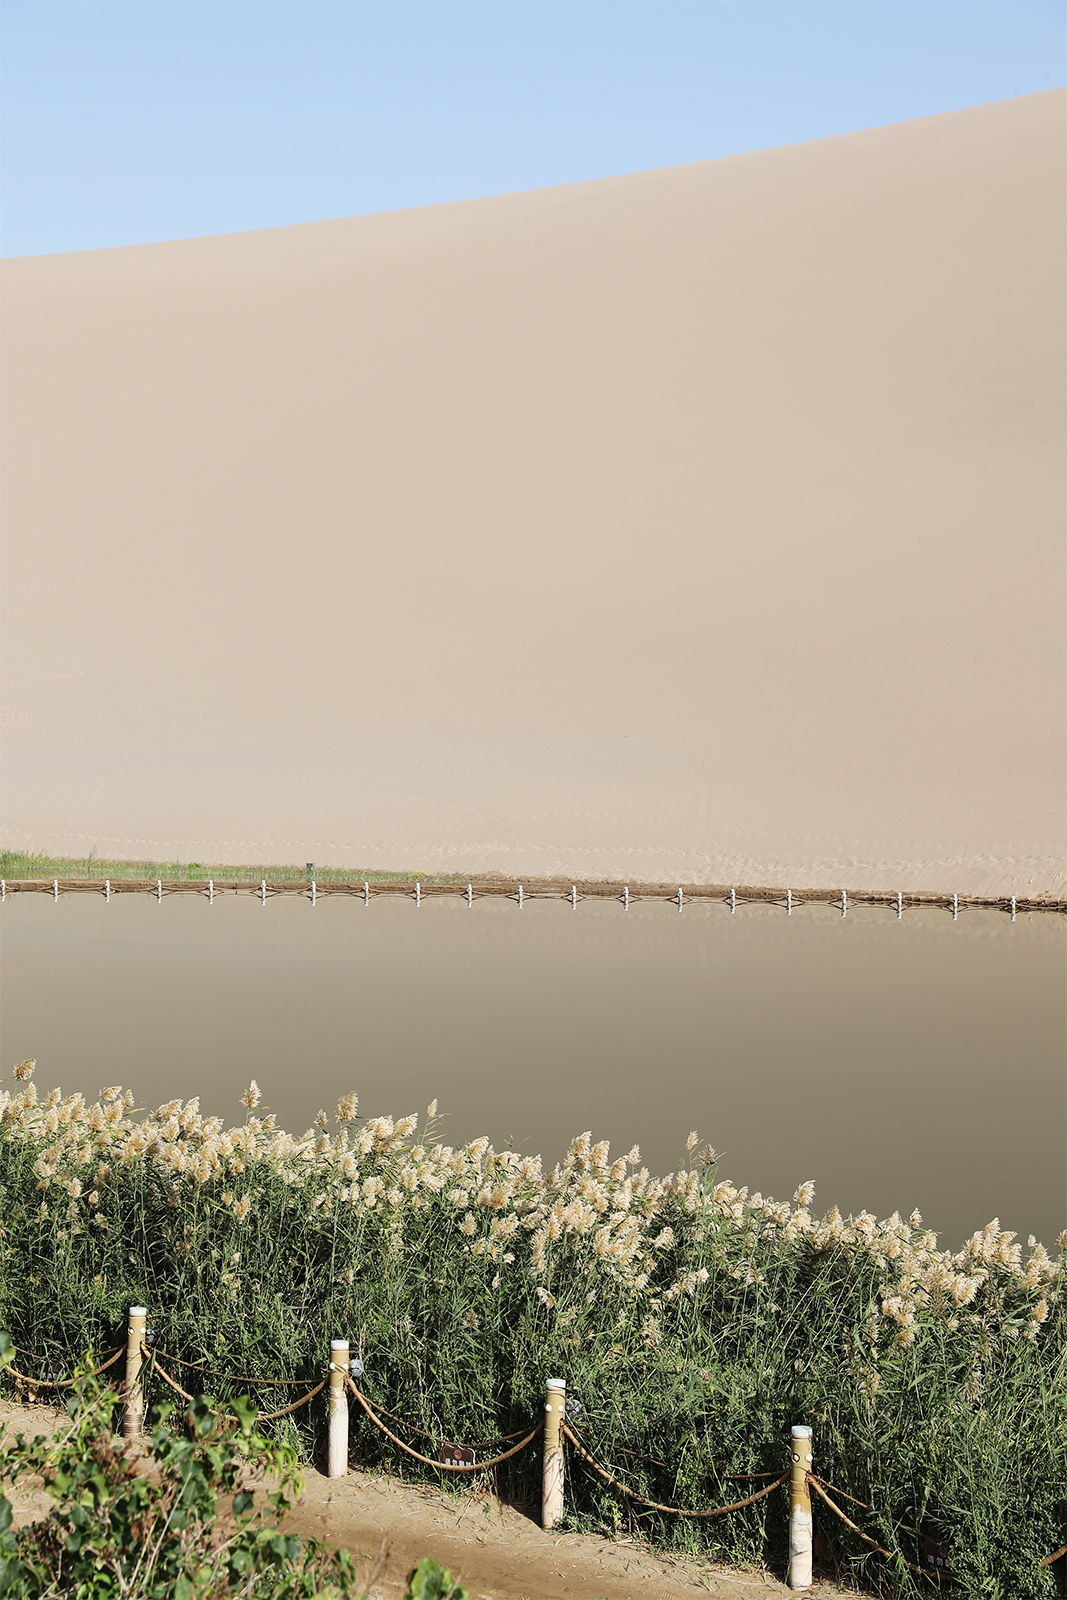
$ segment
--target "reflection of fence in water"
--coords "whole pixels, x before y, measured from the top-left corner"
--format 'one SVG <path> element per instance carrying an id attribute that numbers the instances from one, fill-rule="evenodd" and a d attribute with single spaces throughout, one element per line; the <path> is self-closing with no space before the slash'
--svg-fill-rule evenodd
<path id="1" fill-rule="evenodd" d="M 418 877 L 400 881 L 334 880 L 320 881 L 312 877 L 305 880 L 197 879 L 121 879 L 71 878 L 0 880 L 0 901 L 15 893 L 50 894 L 55 901 L 61 894 L 94 893 L 108 901 L 120 894 L 152 894 L 157 901 L 176 894 L 199 895 L 212 902 L 217 895 L 251 895 L 262 902 L 281 896 L 306 897 L 313 906 L 321 898 L 338 896 L 361 899 L 367 905 L 372 898 L 389 897 L 413 900 L 417 907 L 426 898 L 461 897 L 470 907 L 476 899 L 501 898 L 514 901 L 520 910 L 528 900 L 564 900 L 574 908 L 585 899 L 616 901 L 627 911 L 632 901 L 670 902 L 681 911 L 688 903 L 702 901 L 725 905 L 734 913 L 739 906 L 762 904 L 784 907 L 787 915 L 805 904 L 825 904 L 846 916 L 850 907 L 890 907 L 901 920 L 905 909 L 937 908 L 951 911 L 955 921 L 963 909 L 992 909 L 1010 914 L 1012 922 L 1021 911 L 1067 914 L 1067 899 L 1044 897 L 988 896 L 896 891 L 789 889 L 749 886 L 641 884 L 634 886 L 614 881 L 569 882 L 559 879 L 516 880 L 493 878 L 466 882 L 429 880 Z"/>

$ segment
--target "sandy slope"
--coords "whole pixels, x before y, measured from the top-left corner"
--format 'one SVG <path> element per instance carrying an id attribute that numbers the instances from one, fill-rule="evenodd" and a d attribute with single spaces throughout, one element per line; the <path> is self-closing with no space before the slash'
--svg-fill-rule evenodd
<path id="1" fill-rule="evenodd" d="M 1062 445 L 1065 94 L 1058 91 L 816 143 L 560 189 L 249 234 L 11 262 L 4 266 L 4 843 L 74 853 L 609 875 L 616 877 L 1032 892 L 1064 885 L 1065 643 Z"/>

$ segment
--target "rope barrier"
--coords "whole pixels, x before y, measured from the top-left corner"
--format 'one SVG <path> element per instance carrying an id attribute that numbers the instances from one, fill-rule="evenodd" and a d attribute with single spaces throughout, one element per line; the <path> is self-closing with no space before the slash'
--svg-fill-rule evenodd
<path id="1" fill-rule="evenodd" d="M 157 1372 L 164 1381 L 187 1401 L 193 1403 L 195 1399 L 193 1395 L 184 1390 L 177 1382 L 168 1375 L 163 1367 L 155 1360 L 154 1353 L 142 1343 L 141 1348 L 141 1353 L 150 1359 L 150 1371 Z"/>
<path id="2" fill-rule="evenodd" d="M 773 1471 L 763 1473 L 741 1473 L 735 1474 L 727 1473 L 721 1474 L 722 1481 L 753 1481 L 772 1478 L 778 1476 Z M 615 1450 L 636 1459 L 641 1460 L 658 1467 L 665 1471 L 670 1471 L 668 1464 L 624 1446 L 616 1445 Z"/>
<path id="3" fill-rule="evenodd" d="M 311 1401 L 325 1387 L 327 1379 L 323 1379 L 307 1394 L 291 1404 L 273 1412 L 258 1412 L 255 1419 L 257 1422 L 271 1420 L 290 1414 Z M 140 1348 L 143 1355 L 149 1358 L 151 1363 L 151 1370 L 157 1372 L 164 1380 L 168 1384 L 188 1402 L 192 1403 L 195 1397 L 183 1389 L 165 1370 L 159 1363 L 158 1356 L 161 1352 L 152 1351 L 142 1343 Z M 247 1381 L 240 1378 L 234 1381 Z"/>
<path id="4" fill-rule="evenodd" d="M 242 1383 L 256 1383 L 274 1386 L 283 1386 L 297 1384 L 313 1384 L 317 1381 L 314 1377 L 273 1379 L 222 1373 L 214 1369 L 176 1357 L 160 1350 L 158 1354 L 173 1364 L 203 1373 L 226 1381 Z"/>
<path id="5" fill-rule="evenodd" d="M 439 1436 L 428 1432 L 398 1416 L 390 1412 L 380 1405 L 375 1404 L 375 1409 L 378 1415 L 386 1418 L 432 1442 L 439 1442 Z M 480 1449 L 489 1448 L 494 1445 L 502 1443 L 507 1443 L 522 1436 L 525 1430 L 521 1429 L 508 1435 L 500 1436 L 476 1443 L 468 1448 Z M 344 1370 L 334 1367 L 333 1370 Z"/>
<path id="6" fill-rule="evenodd" d="M 84 1378 L 95 1376 L 113 1366 L 120 1358 L 126 1347 L 118 1346 L 114 1352 L 110 1352 L 111 1358 L 89 1373 L 63 1380 L 56 1381 L 39 1379 L 24 1374 L 9 1365 L 5 1371 L 14 1377 L 36 1388 L 61 1389 L 70 1387 Z"/>
<path id="7" fill-rule="evenodd" d="M 1039 1567 L 1044 1567 L 1052 1564 L 1061 1557 L 1067 1554 L 1067 1543 L 1059 1549 L 1040 1561 Z"/>
<path id="8" fill-rule="evenodd" d="M 599 1475 L 630 1499 L 656 1510 L 689 1518 L 704 1518 L 722 1515 L 745 1507 L 768 1495 L 788 1480 L 789 1472 L 784 1473 L 772 1483 L 744 1500 L 726 1506 L 703 1510 L 687 1510 L 659 1503 L 642 1496 L 623 1484 L 604 1468 L 600 1466 L 579 1441 L 567 1425 L 563 1424 L 560 1431 L 567 1440 Z"/>
<path id="9" fill-rule="evenodd" d="M 257 1413 L 256 1422 L 271 1420 L 290 1414 L 311 1401 L 326 1385 L 327 1380 L 323 1379 L 316 1387 L 303 1397 L 289 1405 L 276 1411 L 267 1413 Z"/>
<path id="10" fill-rule="evenodd" d="M 471 1473 L 483 1471 L 500 1464 L 518 1453 L 536 1437 L 543 1427 L 543 1423 L 538 1422 L 522 1441 L 510 1450 L 486 1462 L 472 1464 L 460 1463 L 443 1463 L 427 1457 L 409 1447 L 388 1429 L 375 1414 L 370 1404 L 346 1374 L 343 1381 L 370 1419 L 392 1442 L 413 1459 L 440 1471 L 459 1473 Z"/>
<path id="11" fill-rule="evenodd" d="M 923 1575 L 924 1569 L 917 1565 L 906 1560 L 903 1556 L 885 1549 L 864 1533 L 858 1527 L 827 1495 L 814 1475 L 807 1473 L 806 1477 L 807 1483 L 834 1513 L 865 1543 L 877 1552 L 890 1559 L 900 1559 L 911 1572 Z"/>
<path id="12" fill-rule="evenodd" d="M 820 1479 L 816 1480 L 827 1490 L 849 1501 L 860 1508 L 865 1510 L 876 1516 L 880 1514 L 873 1507 L 857 1499 L 847 1492 L 841 1490 L 827 1481 Z M 919 1530 L 901 1521 L 898 1526 L 918 1537 L 922 1537 Z"/>

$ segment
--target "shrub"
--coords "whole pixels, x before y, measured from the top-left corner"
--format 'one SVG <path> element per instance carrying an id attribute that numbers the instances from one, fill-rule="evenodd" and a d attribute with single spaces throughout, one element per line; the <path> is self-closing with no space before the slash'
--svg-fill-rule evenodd
<path id="1" fill-rule="evenodd" d="M 110 1435 L 114 1393 L 90 1377 L 83 1377 L 67 1406 L 71 1424 L 52 1439 L 18 1436 L 14 1445 L 0 1452 L 0 1482 L 31 1474 L 42 1479 L 54 1503 L 49 1518 L 11 1533 L 11 1503 L 0 1495 L 0 1595 L 16 1600 L 53 1594 L 91 1595 L 96 1600 L 133 1596 L 162 1600 L 217 1600 L 236 1593 L 254 1600 L 275 1600 L 354 1595 L 355 1571 L 347 1552 L 331 1553 L 314 1541 L 303 1542 L 281 1530 L 280 1523 L 300 1482 L 294 1452 L 265 1439 L 254 1427 L 254 1406 L 241 1398 L 214 1408 L 206 1398 L 195 1401 L 186 1416 L 189 1438 L 174 1429 L 173 1407 L 165 1403 L 155 1409 L 150 1451 L 153 1475 L 144 1476 Z M 265 1508 L 257 1507 L 244 1479 L 265 1469 L 279 1481 Z M 232 1496 L 233 1532 L 223 1532 L 218 1519 L 219 1495 Z"/>

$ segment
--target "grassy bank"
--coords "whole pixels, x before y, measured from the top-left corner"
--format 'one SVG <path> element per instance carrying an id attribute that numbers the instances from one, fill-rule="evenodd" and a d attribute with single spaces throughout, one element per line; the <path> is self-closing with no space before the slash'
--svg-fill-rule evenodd
<path id="1" fill-rule="evenodd" d="M 307 865 L 247 864 L 239 866 L 193 862 L 142 860 L 117 860 L 97 857 L 94 851 L 84 858 L 55 857 L 45 854 L 7 850 L 0 852 L 0 876 L 10 881 L 22 879 L 91 879 L 119 881 L 146 881 L 207 882 L 212 879 L 228 882 L 258 883 L 264 878 L 274 883 L 307 882 Z M 364 881 L 371 883 L 410 882 L 417 876 L 425 882 L 444 883 L 460 882 L 460 875 L 370 871 L 359 868 L 331 868 L 315 865 L 315 875 L 317 883 Z"/>
<path id="2" fill-rule="evenodd" d="M 924 1535 L 945 1548 L 968 1593 L 1007 1597 L 1056 1594 L 1054 1573 L 1038 1563 L 1060 1543 L 1067 1487 L 1067 1325 L 1063 1300 L 1066 1234 L 1055 1261 L 1036 1243 L 1024 1251 L 993 1222 L 956 1254 L 941 1253 L 920 1218 L 815 1216 L 811 1184 L 782 1204 L 718 1180 L 713 1152 L 692 1138 L 689 1166 L 662 1179 L 648 1175 L 636 1150 L 618 1160 L 584 1134 L 555 1171 L 479 1139 L 455 1149 L 436 1142 L 432 1117 L 360 1121 L 353 1095 L 298 1139 L 278 1129 L 249 1089 L 244 1124 L 230 1129 L 178 1099 L 143 1117 L 117 1086 L 90 1105 L 79 1095 L 39 1097 L 27 1069 L 0 1102 L 0 1323 L 50 1370 L 121 1341 L 128 1304 L 145 1302 L 162 1350 L 219 1371 L 261 1377 L 320 1374 L 330 1336 L 349 1336 L 368 1396 L 439 1440 L 475 1442 L 517 1430 L 540 1415 L 545 1375 L 566 1375 L 586 1447 L 642 1495 L 692 1509 L 740 1499 L 738 1475 L 782 1470 L 790 1423 L 807 1420 L 815 1429 L 815 1471 L 875 1511 L 850 1510 L 868 1535 L 904 1560 L 919 1561 Z M 657 1541 L 783 1568 L 786 1546 L 784 1491 L 710 1523 L 637 1512 L 572 1456 L 567 1501 L 571 1523 L 611 1531 L 637 1520 Z M 923 1587 L 899 1560 L 876 1556 L 840 1523 L 815 1513 L 841 1569 L 888 1593 Z M 534 1446 L 500 1470 L 500 1492 L 538 1499 L 540 1460 Z M 362 1422 L 353 1447 L 363 1462 L 426 1476 Z M 322 1400 L 276 1428 L 307 1454 L 322 1435 Z M 249 1387 L 212 1378 L 207 1385 L 220 1397 Z"/>

